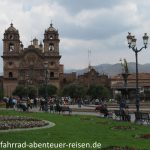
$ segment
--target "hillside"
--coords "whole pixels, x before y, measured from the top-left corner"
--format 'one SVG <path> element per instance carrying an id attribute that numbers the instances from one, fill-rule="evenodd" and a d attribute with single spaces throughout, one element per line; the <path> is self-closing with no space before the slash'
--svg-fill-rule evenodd
<path id="1" fill-rule="evenodd" d="M 119 63 L 115 64 L 103 64 L 95 66 L 92 67 L 96 69 L 96 71 L 97 71 L 102 74 L 105 73 L 103 74 L 108 74 L 109 76 L 113 76 L 121 73 L 122 71 L 121 64 Z M 140 64 L 138 65 L 139 71 L 139 73 L 150 73 L 150 63 L 146 63 L 148 64 Z M 79 75 L 85 73 L 83 72 L 87 72 L 87 68 L 79 70 L 70 69 L 72 70 L 65 70 L 65 73 L 75 72 Z M 136 64 L 134 62 L 130 62 L 129 64 L 128 62 L 129 73 L 135 73 L 136 69 Z"/>

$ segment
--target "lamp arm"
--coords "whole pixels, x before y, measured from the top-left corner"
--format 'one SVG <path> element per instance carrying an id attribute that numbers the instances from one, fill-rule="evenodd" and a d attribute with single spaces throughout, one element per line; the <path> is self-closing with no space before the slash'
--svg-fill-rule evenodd
<path id="1" fill-rule="evenodd" d="M 146 46 L 143 46 L 142 48 L 137 51 L 139 52 L 143 50 L 141 49 L 146 49 Z"/>
<path id="2" fill-rule="evenodd" d="M 134 47 L 133 46 L 132 50 L 137 53 L 141 51 L 143 51 L 141 50 L 147 47 L 144 46 L 138 50 L 136 46 L 136 48 Z"/>

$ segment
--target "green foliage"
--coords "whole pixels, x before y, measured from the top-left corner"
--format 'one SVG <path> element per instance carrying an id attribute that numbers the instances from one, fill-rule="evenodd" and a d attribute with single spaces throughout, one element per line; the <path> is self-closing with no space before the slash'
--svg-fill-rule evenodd
<path id="1" fill-rule="evenodd" d="M 91 86 L 90 86 L 87 92 L 88 95 L 92 97 L 90 98 L 106 98 L 110 97 L 110 92 L 106 87 L 99 85 L 93 85 Z"/>
<path id="2" fill-rule="evenodd" d="M 4 96 L 3 90 L 1 88 L 0 90 L 0 98 L 2 99 Z"/>
<path id="3" fill-rule="evenodd" d="M 17 86 L 13 93 L 13 95 L 21 97 L 27 96 L 27 88 L 21 85 Z"/>
<path id="4" fill-rule="evenodd" d="M 33 98 L 37 96 L 37 88 L 34 86 L 27 86 L 29 87 L 25 86 L 27 87 L 20 85 L 19 86 L 18 85 L 13 93 L 13 95 L 15 95 L 21 97 L 28 97 Z M 49 96 L 55 95 L 57 93 L 57 89 L 56 87 L 52 85 L 48 85 L 47 87 L 48 95 Z M 45 94 L 45 86 L 43 86 L 39 88 L 39 96 L 43 96 L 44 98 Z"/>
<path id="5" fill-rule="evenodd" d="M 13 95 L 21 97 L 28 97 L 32 98 L 36 96 L 37 91 L 35 87 L 34 86 L 30 86 L 26 87 L 22 85 L 19 85 L 19 87 L 18 85 L 13 93 Z"/>
<path id="6" fill-rule="evenodd" d="M 29 97 L 32 98 L 36 97 L 37 93 L 37 91 L 36 87 L 32 86 L 29 86 L 27 90 L 28 94 Z"/>
<path id="7" fill-rule="evenodd" d="M 70 96 L 71 98 L 84 97 L 86 94 L 86 88 L 82 86 L 78 85 L 70 84 L 72 85 L 69 85 L 65 86 L 62 92 L 62 95 L 65 96 Z"/>
<path id="8" fill-rule="evenodd" d="M 53 85 L 47 85 L 47 88 L 48 96 L 52 96 L 56 94 L 57 94 L 57 87 Z M 39 89 L 39 96 L 45 97 L 46 91 L 46 87 L 45 86 L 41 86 Z"/>
<path id="9" fill-rule="evenodd" d="M 84 97 L 88 95 L 89 96 L 93 98 L 109 98 L 110 96 L 110 91 L 106 88 L 104 86 L 96 85 L 91 86 L 87 89 L 88 88 L 79 85 L 71 84 L 66 86 L 65 86 L 63 90 L 61 91 L 61 95 L 64 96 L 69 96 L 73 98 L 82 97 Z"/>

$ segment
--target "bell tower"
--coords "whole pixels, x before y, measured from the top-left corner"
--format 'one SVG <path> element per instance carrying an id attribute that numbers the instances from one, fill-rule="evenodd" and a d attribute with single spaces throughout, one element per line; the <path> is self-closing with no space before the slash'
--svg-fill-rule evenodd
<path id="1" fill-rule="evenodd" d="M 16 31 L 16 27 L 15 29 L 12 23 L 11 23 L 9 28 L 6 30 L 5 30 L 3 42 L 3 54 L 6 55 L 4 54 L 8 55 L 7 54 L 19 52 L 20 48 L 21 48 L 20 45 L 21 42 L 20 41 L 19 33 L 17 29 Z"/>
<path id="2" fill-rule="evenodd" d="M 12 23 L 11 23 L 9 28 L 4 32 L 3 45 L 3 57 L 2 55 L 3 61 L 3 85 L 4 93 L 6 96 L 10 96 L 16 87 L 17 86 L 18 70 L 19 58 L 20 50 L 22 50 L 23 46 L 23 45 L 20 41 L 19 33 L 17 29 L 14 27 Z"/>
<path id="3" fill-rule="evenodd" d="M 52 23 L 51 23 L 49 28 L 46 30 L 45 29 L 44 37 L 44 41 L 43 39 L 44 45 L 44 52 L 54 53 L 58 53 L 59 55 L 59 40 L 60 42 L 59 37 L 58 30 L 57 30 L 54 28 Z"/>

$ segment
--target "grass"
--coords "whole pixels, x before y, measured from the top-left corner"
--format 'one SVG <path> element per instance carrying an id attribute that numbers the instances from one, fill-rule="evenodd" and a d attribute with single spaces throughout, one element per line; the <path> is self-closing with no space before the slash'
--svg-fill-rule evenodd
<path id="1" fill-rule="evenodd" d="M 144 149 L 148 150 L 150 145 L 150 143 L 149 145 L 150 140 L 142 139 L 135 138 L 136 135 L 145 134 L 146 134 L 150 133 L 150 127 L 147 127 L 139 125 L 129 123 L 125 122 L 114 121 L 110 119 L 99 118 L 95 116 L 82 116 L 76 115 L 68 116 L 46 113 L 28 113 L 13 111 L 9 111 L 1 110 L 0 115 L 14 115 L 23 116 L 34 117 L 39 119 L 48 120 L 55 123 L 56 124 L 53 128 L 26 131 L 22 131 L 10 132 L 4 133 L 0 132 L 0 143 L 1 141 L 5 142 L 9 141 L 11 143 L 21 143 L 25 142 L 30 143 L 35 141 L 38 143 L 47 143 L 45 142 L 54 143 L 73 143 L 77 142 L 84 143 L 91 143 L 91 144 L 97 141 L 97 142 L 101 143 L 102 147 L 111 146 L 111 145 L 120 146 L 127 146 Z M 131 126 L 135 129 L 133 130 L 113 130 L 112 128 L 115 126 L 127 126 Z M 33 150 L 28 148 L 27 150 Z M 10 148 L 9 147 L 8 150 L 10 150 Z M 7 149 L 6 147 L 5 150 L 7 150 Z"/>

